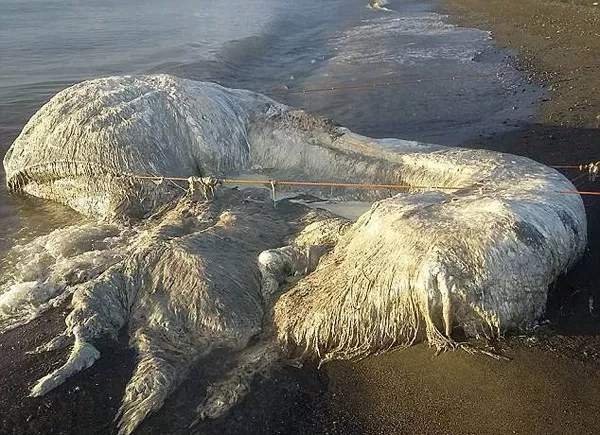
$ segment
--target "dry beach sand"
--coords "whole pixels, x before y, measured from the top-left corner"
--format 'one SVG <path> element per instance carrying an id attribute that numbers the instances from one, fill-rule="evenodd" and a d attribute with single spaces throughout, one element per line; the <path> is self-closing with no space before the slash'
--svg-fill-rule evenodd
<path id="1" fill-rule="evenodd" d="M 423 345 L 354 362 L 336 362 L 321 368 L 284 368 L 272 377 L 256 379 L 248 397 L 225 419 L 203 423 L 189 430 L 190 416 L 215 371 L 227 369 L 227 354 L 215 354 L 211 365 L 197 368 L 186 383 L 166 404 L 160 413 L 148 419 L 139 429 L 139 434 L 180 433 L 232 434 L 236 433 L 427 434 L 525 434 L 600 433 L 600 376 L 600 197 L 585 198 L 590 226 L 589 251 L 579 266 L 553 289 L 548 312 L 551 321 L 532 334 L 508 338 L 497 346 L 496 351 L 512 360 L 499 362 L 487 356 L 453 352 L 435 356 L 434 351 Z M 538 118 L 508 134 L 489 137 L 468 145 L 529 156 L 548 165 L 577 164 L 600 160 L 600 9 L 587 1 L 509 0 L 450 0 L 440 6 L 452 22 L 491 30 L 499 44 L 519 52 L 518 64 L 533 82 L 542 83 L 548 90 L 547 100 L 542 102 Z M 113 419 L 136 357 L 120 344 L 106 343 L 99 347 L 105 356 L 96 365 L 42 398 L 26 398 L 31 383 L 62 363 L 67 353 L 60 351 L 47 355 L 29 355 L 25 352 L 50 339 L 62 326 L 65 312 L 59 308 L 48 315 L 9 333 L 1 340 L 0 355 L 0 434 L 106 434 L 114 431 Z M 580 188 L 600 190 L 600 180 L 594 184 L 583 182 Z M 564 173 L 573 179 L 579 174 L 573 171 Z"/>

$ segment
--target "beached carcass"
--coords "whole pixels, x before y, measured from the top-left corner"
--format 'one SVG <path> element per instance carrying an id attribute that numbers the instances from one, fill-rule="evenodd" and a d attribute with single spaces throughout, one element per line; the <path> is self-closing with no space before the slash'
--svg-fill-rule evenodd
<path id="1" fill-rule="evenodd" d="M 139 361 L 124 395 L 120 413 L 120 432 L 129 434 L 150 413 L 159 409 L 168 395 L 184 380 L 189 369 L 217 346 L 238 351 L 237 368 L 213 388 L 198 410 L 200 418 L 224 414 L 244 393 L 249 376 L 283 358 L 315 358 L 319 360 L 360 357 L 425 340 L 439 349 L 454 348 L 453 332 L 459 327 L 468 337 L 497 337 L 507 330 L 531 327 L 544 312 L 549 285 L 578 261 L 586 247 L 586 216 L 580 196 L 559 193 L 575 187 L 557 171 L 524 157 L 479 150 L 452 148 L 395 139 L 372 139 L 354 133 L 327 120 L 280 104 L 260 94 L 162 75 L 103 78 L 80 83 L 57 94 L 31 118 L 4 158 L 8 189 L 64 203 L 94 221 L 61 229 L 16 249 L 23 261 L 0 297 L 0 328 L 4 331 L 24 323 L 73 294 L 66 330 L 38 351 L 73 345 L 69 361 L 33 386 L 32 395 L 44 394 L 101 357 L 93 342 L 101 336 L 114 336 L 127 325 Z M 273 205 L 269 189 L 227 189 L 215 181 L 257 171 L 274 180 L 345 182 L 413 186 L 398 193 L 375 189 L 347 193 L 374 203 L 355 223 L 289 200 Z"/>

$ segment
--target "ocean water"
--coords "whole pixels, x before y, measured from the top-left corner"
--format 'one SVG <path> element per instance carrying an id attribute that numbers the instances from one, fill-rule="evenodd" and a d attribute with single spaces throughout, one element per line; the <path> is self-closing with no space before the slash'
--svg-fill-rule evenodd
<path id="1" fill-rule="evenodd" d="M 0 0 L 0 156 L 4 154 L 29 117 L 57 92 L 74 83 L 93 77 L 121 74 L 168 73 L 191 79 L 215 81 L 224 85 L 261 91 L 283 102 L 322 114 L 360 133 L 378 137 L 396 137 L 455 145 L 513 127 L 528 120 L 542 91 L 527 84 L 509 64 L 511 54 L 496 49 L 488 32 L 457 27 L 446 23 L 444 17 L 434 12 L 435 1 L 391 1 L 388 12 L 366 8 L 366 0 L 296 0 L 290 3 L 272 0 L 230 0 L 226 3 L 204 0 Z M 9 247 L 83 218 L 59 205 L 7 193 L 2 179 L 0 191 L 0 254 L 5 272 L 12 261 Z"/>

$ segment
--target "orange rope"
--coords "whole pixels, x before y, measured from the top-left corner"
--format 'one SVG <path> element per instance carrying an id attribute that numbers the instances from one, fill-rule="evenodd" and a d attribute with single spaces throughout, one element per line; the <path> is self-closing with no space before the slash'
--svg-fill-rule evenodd
<path id="1" fill-rule="evenodd" d="M 400 190 L 405 189 L 422 189 L 455 190 L 462 189 L 462 187 L 443 186 L 426 186 L 404 185 L 382 184 L 354 183 L 321 182 L 297 181 L 277 181 L 273 180 L 267 181 L 255 180 L 223 179 L 222 182 L 232 184 L 245 184 L 266 185 L 270 186 L 272 184 L 284 186 L 300 186 L 323 187 L 334 187 L 357 188 L 384 189 L 396 189 Z"/>
<path id="2" fill-rule="evenodd" d="M 237 179 L 220 179 L 221 182 L 231 184 L 239 184 L 260 185 L 271 186 L 272 184 L 284 186 L 301 186 L 324 187 L 368 188 L 375 189 L 427 189 L 450 190 L 458 190 L 465 187 L 437 186 L 424 186 L 404 185 L 382 184 L 352 183 L 322 182 L 298 181 L 293 181 L 259 180 Z M 182 181 L 187 182 L 190 178 L 178 177 L 167 177 L 143 175 L 130 175 L 131 177 L 139 179 L 160 180 Z"/>
<path id="3" fill-rule="evenodd" d="M 600 166 L 600 161 L 596 162 L 593 162 L 588 164 L 576 165 L 567 165 L 549 166 L 555 169 L 576 169 L 582 171 L 586 171 L 590 170 L 590 167 L 599 166 Z"/>
<path id="4" fill-rule="evenodd" d="M 156 180 L 160 180 L 165 179 L 163 180 L 178 181 L 188 181 L 188 178 L 178 177 L 163 177 L 159 176 L 139 175 L 127 175 L 130 177 L 138 179 Z"/>
<path id="5" fill-rule="evenodd" d="M 565 194 L 576 194 L 583 195 L 600 196 L 600 191 L 558 191 L 558 193 Z"/>
<path id="6" fill-rule="evenodd" d="M 300 181 L 250 180 L 246 179 L 220 179 L 221 182 L 231 184 L 240 184 L 273 186 L 300 186 L 323 187 L 365 188 L 372 189 L 383 189 L 406 190 L 414 189 L 453 190 L 463 189 L 466 187 L 446 186 L 425 186 L 382 184 L 354 183 L 320 182 Z M 142 175 L 130 175 L 132 178 L 154 180 L 189 181 L 189 178 L 179 177 L 166 177 Z M 574 194 L 600 196 L 600 191 L 597 192 L 593 191 L 562 190 L 557 192 L 563 194 Z"/>

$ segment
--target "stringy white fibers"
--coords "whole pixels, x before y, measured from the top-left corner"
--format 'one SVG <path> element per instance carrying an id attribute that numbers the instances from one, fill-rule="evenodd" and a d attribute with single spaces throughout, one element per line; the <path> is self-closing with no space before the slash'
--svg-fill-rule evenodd
<path id="1" fill-rule="evenodd" d="M 544 311 L 549 284 L 571 267 L 585 251 L 587 233 L 585 212 L 580 196 L 557 193 L 574 187 L 559 173 L 527 158 L 487 151 L 452 148 L 395 139 L 370 139 L 300 110 L 292 109 L 256 93 L 162 75 L 104 78 L 81 83 L 58 94 L 31 118 L 4 158 L 8 188 L 61 202 L 102 222 L 64 229 L 61 237 L 47 236 L 24 246 L 23 264 L 30 273 L 17 274 L 0 298 L 0 332 L 27 322 L 59 297 L 74 296 L 65 331 L 38 352 L 74 344 L 69 362 L 36 384 L 31 394 L 42 394 L 93 363 L 99 356 L 93 342 L 102 335 L 115 336 L 125 326 L 131 331 L 130 342 L 140 357 L 124 396 L 119 419 L 120 433 L 129 434 L 151 412 L 156 411 L 185 377 L 190 367 L 218 345 L 235 349 L 237 367 L 212 389 L 198 411 L 200 417 L 215 417 L 227 411 L 245 393 L 251 375 L 274 364 L 284 354 L 329 359 L 360 357 L 423 340 L 441 349 L 456 347 L 451 335 L 456 326 L 472 337 L 495 337 L 510 329 L 528 328 Z M 190 194 L 174 183 L 134 179 L 127 174 L 173 177 L 232 177 L 259 168 L 274 179 L 458 187 L 443 192 L 418 189 L 389 198 L 381 191 L 348 192 L 347 197 L 376 200 L 371 209 L 351 225 L 326 213 L 284 200 L 273 209 L 268 190 L 217 189 L 214 199 Z M 256 344 L 247 349 L 251 338 L 259 336 Z"/>

